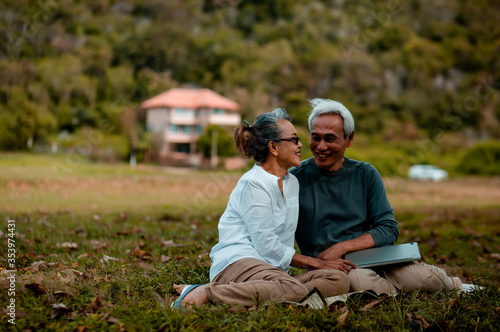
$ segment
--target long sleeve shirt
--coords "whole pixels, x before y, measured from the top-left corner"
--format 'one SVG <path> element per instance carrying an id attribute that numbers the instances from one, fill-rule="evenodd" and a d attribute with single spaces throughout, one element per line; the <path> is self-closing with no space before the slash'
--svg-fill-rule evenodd
<path id="1" fill-rule="evenodd" d="M 218 227 L 219 233 L 219 241 L 212 249 L 210 255 L 213 262 L 210 272 L 210 281 L 227 266 L 243 258 L 257 258 L 275 267 L 288 271 L 295 252 L 294 245 L 294 237 L 297 225 L 299 206 L 298 198 L 299 194 L 299 187 L 297 179 L 289 173 L 283 177 L 283 196 L 278 185 L 278 177 L 267 172 L 257 164 L 242 176 L 230 196 L 227 207 L 220 219 Z"/>
<path id="2" fill-rule="evenodd" d="M 376 247 L 396 243 L 399 233 L 398 224 L 394 217 L 393 210 L 388 200 L 382 179 L 377 170 L 368 163 L 345 158 L 342 168 L 337 171 L 327 171 L 318 167 L 312 158 L 303 161 L 299 167 L 291 169 L 290 172 L 296 176 L 300 184 L 300 205 L 299 220 L 296 235 L 296 240 L 301 253 L 305 255 L 316 257 L 324 250 L 337 243 L 356 238 L 366 233 L 371 233 Z"/>

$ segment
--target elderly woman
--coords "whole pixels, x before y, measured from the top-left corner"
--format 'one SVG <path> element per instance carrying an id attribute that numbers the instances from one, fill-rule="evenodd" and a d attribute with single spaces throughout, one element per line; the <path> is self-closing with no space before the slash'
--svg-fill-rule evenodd
<path id="1" fill-rule="evenodd" d="M 299 166 L 301 161 L 300 150 L 302 145 L 288 114 L 284 109 L 279 108 L 258 117 L 255 124 L 251 125 L 247 122 L 235 130 L 234 139 L 240 155 L 248 158 L 253 157 L 257 163 L 241 177 L 231 195 L 226 209 L 219 222 L 219 243 L 214 246 L 210 255 L 213 262 L 210 272 L 211 284 L 201 285 L 175 285 L 176 290 L 182 295 L 173 303 L 173 308 L 210 303 L 224 303 L 248 306 L 253 305 L 258 301 L 299 301 L 316 287 L 324 297 L 332 296 L 348 292 L 349 286 L 347 275 L 339 270 L 342 260 L 326 261 L 296 253 L 294 247 L 294 236 L 297 224 L 299 208 L 298 200 L 299 186 L 296 178 L 287 172 L 291 166 Z M 316 269 L 297 276 L 291 276 L 288 272 L 291 266 Z"/>

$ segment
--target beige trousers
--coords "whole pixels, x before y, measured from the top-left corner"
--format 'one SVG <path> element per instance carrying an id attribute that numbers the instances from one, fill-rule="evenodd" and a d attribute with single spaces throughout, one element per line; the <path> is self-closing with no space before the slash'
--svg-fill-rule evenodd
<path id="1" fill-rule="evenodd" d="M 405 292 L 416 290 L 429 290 L 434 291 L 444 289 L 450 290 L 461 289 L 461 282 L 459 278 L 450 278 L 444 271 L 438 267 L 419 262 L 413 262 L 413 263 L 389 265 L 382 268 L 360 268 L 350 271 L 348 275 L 352 291 L 371 290 L 379 294 L 383 293 L 388 294 L 396 294 L 400 291 Z"/>
<path id="2" fill-rule="evenodd" d="M 252 258 L 246 258 L 237 261 L 227 267 L 220 273 L 213 280 L 206 288 L 206 293 L 209 300 L 215 303 L 225 303 L 250 306 L 262 301 L 292 301 L 299 302 L 316 287 L 324 297 L 347 293 L 349 289 L 349 280 L 345 273 L 335 270 L 316 270 L 293 276 L 260 260 Z"/>

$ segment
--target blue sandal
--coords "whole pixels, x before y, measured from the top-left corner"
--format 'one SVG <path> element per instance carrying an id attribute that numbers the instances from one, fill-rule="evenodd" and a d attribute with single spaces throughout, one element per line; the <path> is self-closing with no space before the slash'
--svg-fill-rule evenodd
<path id="1" fill-rule="evenodd" d="M 176 300 L 176 301 L 171 304 L 171 308 L 176 309 L 185 309 L 185 308 L 182 303 L 182 301 L 186 295 L 196 288 L 200 286 L 202 286 L 202 284 L 197 284 L 195 285 L 189 285 L 185 287 L 182 291 L 180 295 Z"/>

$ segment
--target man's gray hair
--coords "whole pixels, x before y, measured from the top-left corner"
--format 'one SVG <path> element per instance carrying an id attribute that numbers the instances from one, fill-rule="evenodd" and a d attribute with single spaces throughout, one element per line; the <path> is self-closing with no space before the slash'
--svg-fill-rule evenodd
<path id="1" fill-rule="evenodd" d="M 309 100 L 310 104 L 313 108 L 309 115 L 308 122 L 310 132 L 311 130 L 311 124 L 313 119 L 318 116 L 325 115 L 331 115 L 336 114 L 340 115 L 343 120 L 344 124 L 343 128 L 344 130 L 344 138 L 346 138 L 353 133 L 355 128 L 354 121 L 353 117 L 350 111 L 342 104 L 340 102 L 328 99 L 314 98 L 315 99 Z"/>

